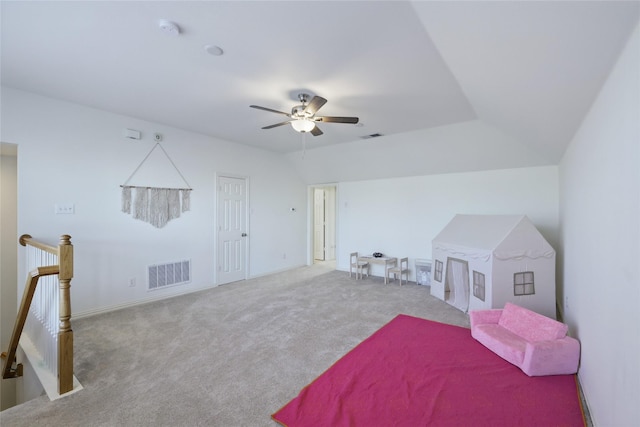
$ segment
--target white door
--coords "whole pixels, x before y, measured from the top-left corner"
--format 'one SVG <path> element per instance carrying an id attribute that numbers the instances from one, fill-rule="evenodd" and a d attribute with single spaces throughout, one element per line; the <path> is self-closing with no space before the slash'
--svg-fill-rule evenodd
<path id="1" fill-rule="evenodd" d="M 218 284 L 223 284 L 235 281 L 246 279 L 247 251 L 247 238 L 246 209 L 247 203 L 246 182 L 245 178 L 239 178 L 219 176 L 218 181 L 218 261 Z"/>
<path id="2" fill-rule="evenodd" d="M 314 260 L 325 260 L 325 191 L 319 187 L 314 190 L 314 229 L 313 233 L 314 237 Z"/>

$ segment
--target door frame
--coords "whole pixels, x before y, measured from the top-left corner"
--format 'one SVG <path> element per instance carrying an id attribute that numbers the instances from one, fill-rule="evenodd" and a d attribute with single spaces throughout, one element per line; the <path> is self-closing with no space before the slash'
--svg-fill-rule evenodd
<path id="1" fill-rule="evenodd" d="M 315 261 L 314 254 L 314 190 L 318 188 L 324 189 L 330 187 L 334 189 L 335 194 L 334 213 L 333 217 L 335 222 L 334 226 L 335 254 L 339 253 L 338 249 L 339 245 L 339 226 L 338 203 L 338 196 L 339 188 L 337 183 L 328 183 L 326 184 L 321 184 L 309 185 L 307 197 L 308 202 L 307 215 L 307 265 L 313 265 Z"/>
<path id="2" fill-rule="evenodd" d="M 313 189 L 314 196 L 313 209 L 313 259 L 314 263 L 319 260 L 321 261 L 325 261 L 327 257 L 326 244 L 326 236 L 327 232 L 326 221 L 326 191 L 324 187 L 317 187 Z M 322 195 L 321 208 L 322 213 L 321 222 L 321 239 L 318 239 L 319 231 L 319 206 L 320 204 L 318 198 L 319 193 Z M 322 246 L 322 253 L 321 258 L 317 257 L 319 252 L 318 247 L 321 240 Z"/>
<path id="3" fill-rule="evenodd" d="M 19 296 L 22 291 L 20 287 L 23 283 L 18 280 L 18 271 L 25 271 L 22 259 L 18 254 L 18 247 L 16 243 L 18 239 L 18 164 L 19 148 L 18 144 L 0 142 L 0 162 L 5 163 L 1 168 L 1 180 L 0 203 L 2 207 L 0 215 L 1 219 L 2 235 L 0 242 L 2 249 L 2 257 L 0 263 L 0 269 L 2 273 L 0 284 L 0 310 L 5 319 L 16 319 Z M 24 403 L 23 395 L 17 393 L 16 381 L 2 381 L 0 385 L 0 411 Z M 13 321 L 9 322 L 2 322 L 0 333 L 1 343 L 9 343 L 13 327 Z"/>
<path id="4" fill-rule="evenodd" d="M 240 280 L 247 280 L 250 276 L 250 243 L 251 239 L 250 224 L 250 178 L 247 176 L 228 173 L 216 173 L 215 180 L 215 191 L 214 195 L 215 205 L 214 230 L 214 252 L 215 256 L 214 281 L 215 285 L 220 285 L 220 277 L 218 268 L 223 260 L 220 258 L 222 255 L 219 250 L 219 213 L 220 205 L 219 192 L 220 178 L 242 179 L 245 183 L 245 209 L 246 239 L 244 270 L 244 277 Z"/>

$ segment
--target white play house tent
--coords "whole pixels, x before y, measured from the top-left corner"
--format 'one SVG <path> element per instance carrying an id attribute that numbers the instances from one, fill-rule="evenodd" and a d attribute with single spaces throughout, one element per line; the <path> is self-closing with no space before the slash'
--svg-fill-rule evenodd
<path id="1" fill-rule="evenodd" d="M 431 287 L 431 294 L 463 311 L 493 308 L 503 308 L 506 302 L 511 302 L 555 319 L 555 251 L 525 215 L 456 215 L 451 221 L 432 241 L 432 255 L 433 261 Z"/>

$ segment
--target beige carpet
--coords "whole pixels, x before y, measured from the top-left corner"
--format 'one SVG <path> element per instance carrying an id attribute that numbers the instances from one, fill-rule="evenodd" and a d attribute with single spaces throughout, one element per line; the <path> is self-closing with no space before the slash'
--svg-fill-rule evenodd
<path id="1" fill-rule="evenodd" d="M 1 427 L 21 426 L 275 426 L 269 415 L 291 400 L 306 385 L 352 348 L 400 313 L 468 327 L 468 315 L 430 296 L 429 288 L 412 283 L 399 287 L 397 282 L 385 286 L 381 278 L 350 279 L 348 274 L 317 265 L 265 277 L 239 282 L 192 294 L 74 321 L 76 375 L 85 389 L 52 403 L 44 396 L 0 413 Z"/>

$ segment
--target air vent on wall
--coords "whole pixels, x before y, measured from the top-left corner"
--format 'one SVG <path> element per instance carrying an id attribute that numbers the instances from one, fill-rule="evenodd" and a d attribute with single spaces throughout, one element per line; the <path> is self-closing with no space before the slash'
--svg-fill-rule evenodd
<path id="1" fill-rule="evenodd" d="M 148 266 L 148 290 L 154 290 L 170 286 L 179 285 L 190 282 L 190 260 L 184 260 L 182 261 Z"/>
<path id="2" fill-rule="evenodd" d="M 374 134 L 367 135 L 360 137 L 363 139 L 369 139 L 383 136 L 383 134 L 379 133 L 372 133 Z"/>

